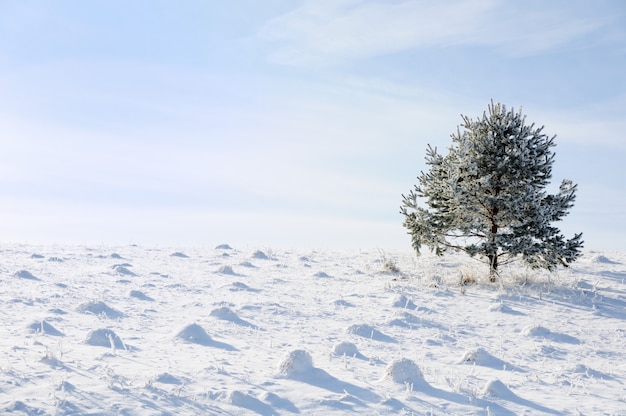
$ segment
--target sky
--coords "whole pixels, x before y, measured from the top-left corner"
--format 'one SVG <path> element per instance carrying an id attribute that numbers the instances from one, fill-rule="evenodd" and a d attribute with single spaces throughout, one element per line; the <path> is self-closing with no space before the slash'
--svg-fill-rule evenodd
<path id="1" fill-rule="evenodd" d="M 581 231 L 587 250 L 626 250 L 626 185 L 623 180 L 626 149 L 626 3 L 622 1 L 396 0 L 245 0 L 223 1 L 103 0 L 0 0 L 0 242 L 107 244 L 272 246 L 277 247 L 411 249 L 399 210 L 403 194 L 412 189 L 424 164 L 425 151 L 429 143 L 444 152 L 463 115 L 477 118 L 492 100 L 523 111 L 527 118 L 556 139 L 553 187 L 566 178 L 578 184 L 577 202 L 566 219 L 558 225 L 568 238 Z"/>

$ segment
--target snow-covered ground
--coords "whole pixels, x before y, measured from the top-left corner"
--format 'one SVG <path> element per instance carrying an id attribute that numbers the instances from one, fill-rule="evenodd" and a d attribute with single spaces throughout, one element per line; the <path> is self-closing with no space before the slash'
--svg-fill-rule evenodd
<path id="1" fill-rule="evenodd" d="M 200 248 L 50 246 L 0 245 L 0 349 L 0 413 L 30 414 L 153 415 L 328 415 L 443 414 L 488 415 L 546 414 L 626 415 L 626 253 L 587 253 L 570 269 L 553 274 L 527 270 L 519 266 L 504 269 L 500 286 L 484 282 L 484 266 L 462 255 L 416 257 L 411 251 L 306 251 L 224 246 Z"/>

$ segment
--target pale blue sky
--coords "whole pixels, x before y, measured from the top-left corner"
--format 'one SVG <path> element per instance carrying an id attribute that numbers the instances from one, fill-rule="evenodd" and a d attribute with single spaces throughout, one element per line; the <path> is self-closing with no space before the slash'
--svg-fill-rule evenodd
<path id="1" fill-rule="evenodd" d="M 398 211 L 402 196 L 416 183 L 428 142 L 444 150 L 463 115 L 480 116 L 492 98 L 511 107 L 522 107 L 530 122 L 545 126 L 545 133 L 557 135 L 553 186 L 566 177 L 579 184 L 578 202 L 561 228 L 569 236 L 583 231 L 587 250 L 626 249 L 626 186 L 624 182 L 626 141 L 626 1 L 521 1 L 499 0 L 456 1 L 264 0 L 201 1 L 123 0 L 0 0 L 0 240 L 8 242 L 211 245 L 224 242 L 239 246 L 411 248 Z"/>

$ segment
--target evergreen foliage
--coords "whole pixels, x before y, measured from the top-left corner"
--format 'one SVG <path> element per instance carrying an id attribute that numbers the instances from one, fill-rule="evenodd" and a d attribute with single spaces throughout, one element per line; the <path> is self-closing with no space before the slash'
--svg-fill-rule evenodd
<path id="1" fill-rule="evenodd" d="M 457 249 L 486 260 L 489 266 L 491 280 L 496 281 L 498 266 L 520 257 L 531 267 L 552 270 L 560 265 L 566 267 L 580 256 L 583 242 L 581 233 L 568 240 L 552 223 L 563 219 L 573 205 L 577 186 L 569 180 L 563 180 L 557 193 L 552 195 L 545 192 L 552 174 L 554 138 L 543 134 L 543 127 L 535 128 L 534 124 L 527 125 L 521 111 L 508 110 L 504 105 L 492 101 L 482 118 L 475 120 L 462 115 L 463 124 L 451 136 L 453 143 L 445 157 L 429 145 L 426 152 L 426 161 L 430 171 L 418 175 L 418 183 L 408 195 L 402 195 L 401 213 L 404 217 L 404 225 L 411 236 L 413 248 L 419 253 L 423 244 L 440 256 L 448 249 Z"/>

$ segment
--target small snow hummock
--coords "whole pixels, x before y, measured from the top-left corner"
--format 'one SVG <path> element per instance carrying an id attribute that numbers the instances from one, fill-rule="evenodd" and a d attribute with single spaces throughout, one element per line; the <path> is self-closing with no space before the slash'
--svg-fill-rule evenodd
<path id="1" fill-rule="evenodd" d="M 522 334 L 527 336 L 538 337 L 545 337 L 551 334 L 550 330 L 544 327 L 537 325 L 531 325 L 524 327 L 522 330 Z"/>
<path id="2" fill-rule="evenodd" d="M 490 367 L 496 369 L 507 369 L 518 370 L 518 368 L 514 366 L 509 364 L 502 360 L 494 356 L 482 348 L 474 348 L 466 350 L 462 357 L 458 362 L 458 364 L 467 364 L 478 365 L 486 367 Z"/>
<path id="3" fill-rule="evenodd" d="M 140 300 L 149 301 L 154 301 L 154 299 L 148 296 L 144 293 L 142 291 L 136 290 L 131 290 L 129 294 L 130 297 L 136 298 Z"/>
<path id="4" fill-rule="evenodd" d="M 503 398 L 504 399 L 513 398 L 517 396 L 501 381 L 497 379 L 493 379 L 487 383 L 483 390 L 483 395 L 488 396 Z"/>
<path id="5" fill-rule="evenodd" d="M 89 333 L 85 341 L 86 344 L 93 346 L 109 347 L 112 348 L 127 349 L 126 345 L 122 341 L 120 337 L 112 330 L 108 329 L 98 329 L 90 332 Z"/>
<path id="6" fill-rule="evenodd" d="M 494 357 L 482 348 L 475 348 L 473 349 L 466 350 L 459 363 L 460 364 L 471 363 L 469 364 L 487 365 L 491 364 L 495 361 L 500 362 L 500 360 Z"/>
<path id="7" fill-rule="evenodd" d="M 35 276 L 30 272 L 26 270 L 18 270 L 14 275 L 14 276 L 22 279 L 33 280 L 41 280 Z"/>
<path id="8" fill-rule="evenodd" d="M 285 354 L 281 360 L 278 367 L 278 375 L 288 377 L 299 375 L 309 372 L 314 369 L 312 358 L 309 352 L 301 349 L 297 349 Z"/>
<path id="9" fill-rule="evenodd" d="M 219 319 L 221 319 L 231 321 L 239 321 L 240 319 L 238 315 L 233 311 L 229 308 L 225 306 L 211 310 L 210 315 Z"/>
<path id="10" fill-rule="evenodd" d="M 366 338 L 378 341 L 389 342 L 394 342 L 395 344 L 396 340 L 367 324 L 353 324 L 346 329 L 346 333 L 357 335 Z"/>
<path id="11" fill-rule="evenodd" d="M 614 261 L 603 255 L 595 255 L 589 258 L 583 258 L 586 260 L 590 263 L 607 264 L 613 265 L 616 264 L 621 264 L 618 262 Z"/>
<path id="12" fill-rule="evenodd" d="M 276 414 L 273 410 L 268 404 L 264 403 L 255 397 L 248 393 L 238 390 L 234 390 L 229 393 L 228 397 L 228 401 L 233 405 L 248 409 L 260 414 Z"/>
<path id="13" fill-rule="evenodd" d="M 426 382 L 420 369 L 412 360 L 404 358 L 390 362 L 386 370 L 386 378 L 391 379 L 394 383 L 416 385 L 425 384 Z"/>
<path id="14" fill-rule="evenodd" d="M 346 330 L 346 332 L 352 334 L 367 338 L 373 338 L 378 331 L 369 325 L 367 324 L 354 324 L 349 326 Z"/>
<path id="15" fill-rule="evenodd" d="M 127 268 L 131 266 L 129 265 L 118 264 L 118 265 L 111 266 L 113 270 L 120 275 L 131 276 L 137 276 L 137 274 L 129 269 Z"/>
<path id="16" fill-rule="evenodd" d="M 525 313 L 520 312 L 501 302 L 497 302 L 492 304 L 488 307 L 488 311 L 491 312 L 498 312 L 513 315 L 525 315 Z"/>
<path id="17" fill-rule="evenodd" d="M 233 270 L 232 266 L 226 265 L 225 265 L 216 270 L 215 273 L 220 274 L 236 276 L 238 276 L 238 274 Z"/>
<path id="18" fill-rule="evenodd" d="M 402 294 L 397 296 L 394 300 L 392 304 L 393 307 L 398 308 L 409 309 L 413 309 L 411 310 L 417 309 L 417 305 L 410 299 L 405 295 Z"/>
<path id="19" fill-rule="evenodd" d="M 60 331 L 47 322 L 42 320 L 43 321 L 36 321 L 29 325 L 29 328 L 31 332 L 39 334 L 46 334 L 54 336 L 63 336 L 64 334 Z"/>
<path id="20" fill-rule="evenodd" d="M 336 356 L 351 356 L 351 357 L 360 355 L 357 346 L 353 343 L 345 341 L 337 344 L 333 347 L 333 354 Z"/>
<path id="21" fill-rule="evenodd" d="M 77 307 L 77 311 L 84 313 L 89 313 L 100 316 L 104 315 L 105 316 L 110 319 L 115 319 L 123 317 L 124 315 L 123 313 L 117 310 L 110 307 L 101 301 L 89 301 L 81 304 Z"/>
<path id="22" fill-rule="evenodd" d="M 178 378 L 170 374 L 170 373 L 165 372 L 160 374 L 155 377 L 154 381 L 165 384 L 169 384 L 178 385 L 182 384 L 182 381 Z"/>
<path id="23" fill-rule="evenodd" d="M 202 345 L 210 345 L 214 342 L 204 329 L 200 325 L 196 324 L 190 324 L 177 333 L 176 338 L 180 339 L 188 343 L 192 343 Z"/>
<path id="24" fill-rule="evenodd" d="M 252 257 L 256 259 L 269 260 L 270 258 L 269 256 L 262 251 L 258 250 L 254 252 Z"/>

